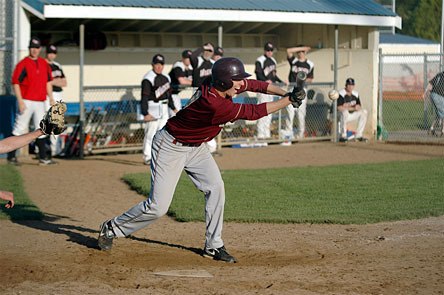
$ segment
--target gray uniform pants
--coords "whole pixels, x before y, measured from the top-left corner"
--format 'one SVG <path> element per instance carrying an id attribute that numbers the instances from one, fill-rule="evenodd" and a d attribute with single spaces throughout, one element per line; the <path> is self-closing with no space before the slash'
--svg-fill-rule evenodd
<path id="1" fill-rule="evenodd" d="M 153 140 L 151 170 L 151 190 L 148 199 L 139 203 L 121 215 L 112 219 L 113 228 L 117 237 L 124 237 L 152 223 L 157 219 L 167 213 L 173 197 L 176 186 L 184 169 L 194 184 L 205 196 L 206 234 L 205 247 L 218 248 L 224 245 L 221 236 L 222 231 L 225 196 L 224 184 L 218 167 L 205 143 L 196 148 L 173 143 L 174 138 L 163 128 L 156 133 Z"/>

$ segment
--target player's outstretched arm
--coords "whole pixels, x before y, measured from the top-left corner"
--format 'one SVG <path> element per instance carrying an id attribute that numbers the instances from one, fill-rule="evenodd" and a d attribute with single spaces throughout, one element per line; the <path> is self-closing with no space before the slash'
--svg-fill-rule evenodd
<path id="1" fill-rule="evenodd" d="M 7 138 L 0 141 L 0 154 L 7 153 L 22 147 L 28 144 L 40 136 L 44 134 L 41 129 L 38 129 L 34 131 L 23 135 L 17 136 L 12 136 Z"/>
<path id="2" fill-rule="evenodd" d="M 4 206 L 9 209 L 10 207 L 11 209 L 14 205 L 14 197 L 12 192 L 4 191 L 0 191 L 0 199 L 2 199 L 9 202 Z"/>

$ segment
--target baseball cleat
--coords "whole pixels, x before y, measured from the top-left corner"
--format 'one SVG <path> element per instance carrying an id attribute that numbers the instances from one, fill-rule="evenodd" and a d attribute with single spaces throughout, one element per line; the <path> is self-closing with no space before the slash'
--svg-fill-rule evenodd
<path id="1" fill-rule="evenodd" d="M 202 256 L 216 260 L 224 261 L 230 263 L 235 263 L 237 262 L 236 258 L 229 254 L 226 250 L 224 246 L 221 247 L 216 249 L 214 248 L 209 248 L 205 247 Z"/>
<path id="2" fill-rule="evenodd" d="M 359 137 L 355 139 L 357 140 L 355 141 L 364 142 L 368 142 L 368 139 L 363 137 Z"/>
<path id="3" fill-rule="evenodd" d="M 341 137 L 340 139 L 339 137 L 339 142 L 343 143 L 348 142 L 348 139 L 343 137 Z"/>
<path id="4" fill-rule="evenodd" d="M 106 221 L 101 225 L 98 240 L 98 245 L 100 249 L 105 251 L 110 250 L 111 250 L 115 236 L 114 232 L 112 228 L 111 220 L 107 221 Z"/>

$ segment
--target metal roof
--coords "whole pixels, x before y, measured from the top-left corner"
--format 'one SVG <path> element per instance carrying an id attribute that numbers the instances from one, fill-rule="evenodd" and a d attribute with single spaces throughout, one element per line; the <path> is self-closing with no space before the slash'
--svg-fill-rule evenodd
<path id="1" fill-rule="evenodd" d="M 22 5 L 34 14 L 43 19 L 49 18 L 78 19 L 116 19 L 206 21 L 266 22 L 297 23 L 326 24 L 351 25 L 388 27 L 395 26 L 401 29 L 401 18 L 389 9 L 371 0 L 226 0 L 222 1 L 208 0 L 22 0 Z"/>
<path id="2" fill-rule="evenodd" d="M 397 16 L 392 11 L 373 1 L 369 0 L 272 0 L 226 0 L 222 1 L 196 0 L 23 0 L 41 12 L 40 8 L 45 5 L 63 5 L 86 6 L 121 7 L 160 8 L 187 9 L 213 9 L 236 10 L 282 11 L 288 12 L 352 14 L 381 16 Z"/>
<path id="3" fill-rule="evenodd" d="M 419 38 L 401 34 L 384 33 L 380 33 L 380 44 L 408 44 L 406 45 L 418 44 L 425 45 L 423 44 L 429 45 L 427 44 L 434 45 L 438 45 L 438 42 L 437 42 L 430 40 Z"/>

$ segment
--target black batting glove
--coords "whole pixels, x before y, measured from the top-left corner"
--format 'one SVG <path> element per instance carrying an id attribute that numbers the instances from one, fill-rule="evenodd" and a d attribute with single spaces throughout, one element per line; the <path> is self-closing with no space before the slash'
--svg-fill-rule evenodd
<path id="1" fill-rule="evenodd" d="M 302 88 L 294 87 L 292 91 L 285 94 L 285 96 L 288 96 L 294 108 L 299 108 L 306 96 L 306 93 L 304 89 Z"/>

